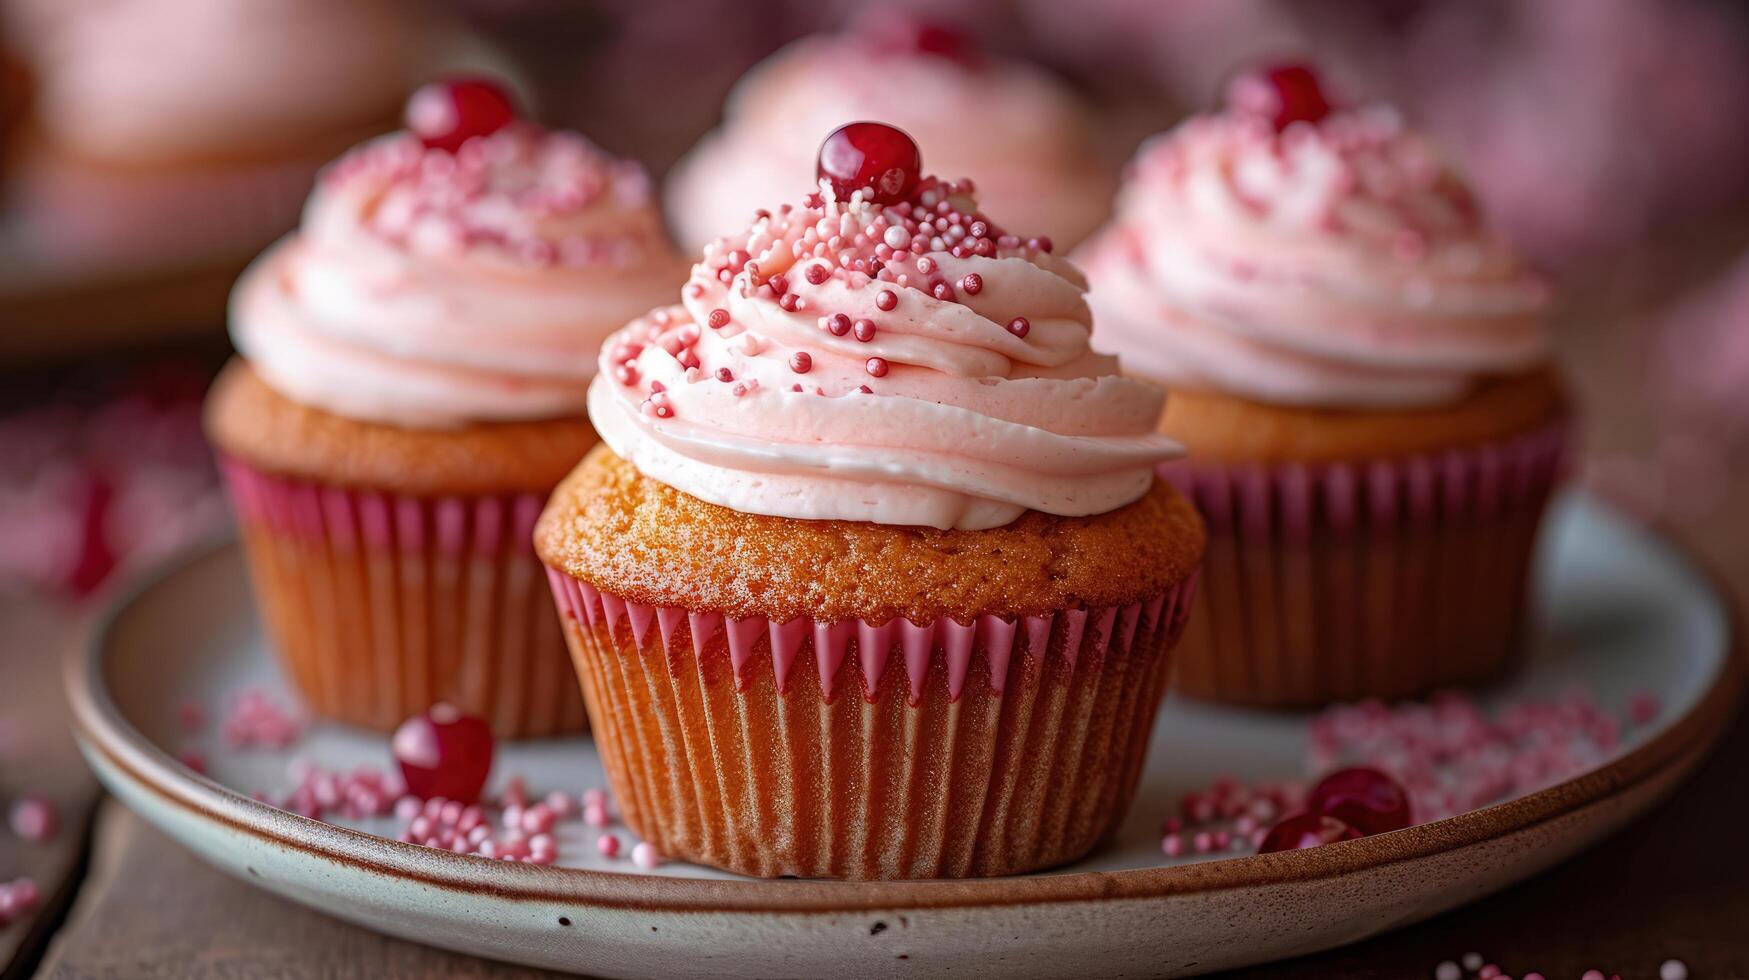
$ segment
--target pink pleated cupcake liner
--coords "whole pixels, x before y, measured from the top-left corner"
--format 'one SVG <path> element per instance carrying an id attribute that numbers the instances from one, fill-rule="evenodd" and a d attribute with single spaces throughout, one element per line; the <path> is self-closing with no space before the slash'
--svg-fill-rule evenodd
<path id="1" fill-rule="evenodd" d="M 1474 685 L 1498 678 L 1516 662 L 1524 625 L 1528 572 L 1546 503 L 1565 470 L 1568 425 L 1565 420 L 1523 435 L 1480 447 L 1352 463 L 1261 466 L 1178 460 L 1160 466 L 1159 475 L 1193 499 L 1210 533 L 1195 615 L 1178 649 L 1177 689 L 1194 698 L 1255 706 L 1309 707 L 1342 700 L 1409 697 L 1442 687 Z"/>
<path id="2" fill-rule="evenodd" d="M 667 854 L 747 874 L 889 879 L 1004 874 L 1062 863 L 1084 854 L 1112 831 L 1129 804 L 1169 672 L 1168 650 L 1183 627 L 1195 586 L 1191 581 L 1147 601 L 1009 620 L 987 615 L 970 622 L 768 620 L 629 601 L 549 568 L 548 573 L 588 700 L 598 746 L 628 825 Z"/>
<path id="3" fill-rule="evenodd" d="M 223 458 L 221 469 L 238 518 L 266 628 L 284 670 L 314 713 L 337 721 L 385 731 L 440 701 L 487 720 L 501 736 L 536 736 L 579 732 L 586 727 L 582 703 L 530 538 L 545 497 L 531 493 L 427 498 L 328 485 L 271 474 L 234 458 Z"/>

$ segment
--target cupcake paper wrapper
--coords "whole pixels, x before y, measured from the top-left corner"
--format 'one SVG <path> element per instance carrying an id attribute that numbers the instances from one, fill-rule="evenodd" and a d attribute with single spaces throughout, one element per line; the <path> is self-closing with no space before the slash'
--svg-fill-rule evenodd
<path id="1" fill-rule="evenodd" d="M 313 712 L 329 719 L 385 731 L 440 701 L 487 720 L 500 736 L 519 737 L 581 732 L 587 723 L 530 535 L 545 498 L 535 494 L 423 498 L 320 485 L 269 474 L 234 459 L 220 461 L 239 521 L 268 635 L 287 674 Z"/>
<path id="2" fill-rule="evenodd" d="M 1181 460 L 1162 465 L 1159 473 L 1195 501 L 1207 524 L 1209 539 L 1195 614 L 1177 651 L 1176 689 L 1195 698 L 1253 706 L 1308 707 L 1341 700 L 1409 697 L 1442 687 L 1472 685 L 1498 677 L 1513 665 L 1519 652 L 1530 561 L 1545 505 L 1563 469 L 1567 427 L 1565 422 L 1477 449 L 1390 460 L 1315 466 L 1225 466 Z"/>
<path id="3" fill-rule="evenodd" d="M 593 721 L 596 740 L 627 824 L 667 854 L 751 875 L 889 879 L 1006 874 L 1055 865 L 1082 856 L 1115 829 L 1134 792 L 1152 725 L 1169 676 L 1167 653 L 1189 610 L 1193 581 L 1143 603 L 1008 620 L 984 615 L 972 623 L 766 621 L 628 601 L 548 568 Z"/>

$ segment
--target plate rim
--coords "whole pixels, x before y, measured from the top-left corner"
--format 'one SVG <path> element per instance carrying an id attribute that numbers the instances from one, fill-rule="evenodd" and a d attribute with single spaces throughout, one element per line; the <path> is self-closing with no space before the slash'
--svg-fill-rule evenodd
<path id="1" fill-rule="evenodd" d="M 1693 573 L 1713 594 L 1722 611 L 1726 650 L 1715 681 L 1692 709 L 1657 736 L 1607 765 L 1525 796 L 1434 822 L 1319 848 L 1158 867 L 1011 877 L 908 881 L 865 881 L 690 878 L 519 864 L 435 850 L 304 817 L 263 803 L 195 772 L 149 741 L 121 713 L 102 681 L 101 661 L 120 620 L 159 584 L 238 545 L 234 535 L 221 535 L 142 575 L 115 596 L 93 624 L 84 644 L 75 644 L 64 657 L 64 680 L 75 734 L 83 746 L 160 800 L 237 832 L 338 864 L 466 894 L 520 902 L 559 902 L 657 913 L 824 914 L 890 909 L 955 909 L 1174 898 L 1229 890 L 1298 884 L 1357 873 L 1471 847 L 1521 832 L 1621 794 L 1662 772 L 1668 763 L 1711 747 L 1733 715 L 1749 670 L 1737 599 L 1719 571 L 1658 523 L 1643 521 L 1591 493 L 1575 492 L 1572 497 L 1633 526 Z"/>

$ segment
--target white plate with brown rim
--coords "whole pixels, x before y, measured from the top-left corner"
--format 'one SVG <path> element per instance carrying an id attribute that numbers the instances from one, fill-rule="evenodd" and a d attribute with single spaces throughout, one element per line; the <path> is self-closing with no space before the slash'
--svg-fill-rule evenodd
<path id="1" fill-rule="evenodd" d="M 284 691 L 261 635 L 236 547 L 224 545 L 183 560 L 116 604 L 87 649 L 68 662 L 67 683 L 81 748 L 102 782 L 129 807 L 219 868 L 275 893 L 385 933 L 482 956 L 609 977 L 982 975 L 999 976 L 1185 976 L 1327 949 L 1418 921 L 1526 878 L 1597 842 L 1671 792 L 1723 730 L 1745 675 L 1731 611 L 1710 578 L 1660 538 L 1594 501 L 1573 493 L 1555 508 L 1536 572 L 1537 630 L 1529 662 L 1513 679 L 1478 696 L 1484 704 L 1547 696 L 1579 685 L 1607 706 L 1647 690 L 1663 705 L 1657 719 L 1633 728 L 1595 768 L 1546 788 L 1430 824 L 1307 850 L 1261 855 L 1195 855 L 1169 862 L 1160 852 L 1160 821 L 1184 793 L 1227 771 L 1249 780 L 1300 777 L 1308 718 L 1218 709 L 1171 699 L 1162 712 L 1137 800 L 1115 843 L 1080 863 L 1037 875 L 985 880 L 879 883 L 746 879 L 675 862 L 648 872 L 598 854 L 581 822 L 562 827 L 559 865 L 547 868 L 451 853 L 392 840 L 392 819 L 338 825 L 302 817 L 252 799 L 250 792 L 283 789 L 291 753 L 333 769 L 389 762 L 384 737 L 319 725 L 292 751 L 210 752 L 206 776 L 179 763 L 188 739 L 178 713 L 188 701 L 211 704 L 247 686 Z M 587 737 L 505 746 L 494 774 L 520 773 L 537 789 L 602 785 L 601 765 Z"/>

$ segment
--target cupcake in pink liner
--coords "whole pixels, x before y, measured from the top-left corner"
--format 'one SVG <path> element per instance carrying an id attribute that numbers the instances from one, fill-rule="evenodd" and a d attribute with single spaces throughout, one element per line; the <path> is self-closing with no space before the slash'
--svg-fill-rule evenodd
<path id="1" fill-rule="evenodd" d="M 1131 167 L 1114 222 L 1084 250 L 1100 338 L 1123 355 L 1128 369 L 1174 388 L 1160 427 L 1186 445 L 1190 456 L 1161 468 L 1201 508 L 1211 532 L 1197 615 L 1181 649 L 1178 688 L 1195 697 L 1249 705 L 1300 706 L 1364 697 L 1397 697 L 1495 678 L 1513 662 L 1523 621 L 1527 569 L 1545 503 L 1559 474 L 1568 412 L 1543 329 L 1548 288 L 1484 226 L 1465 184 L 1388 107 L 1334 108 L 1309 68 L 1282 66 L 1239 77 L 1226 110 L 1192 119 L 1145 145 Z"/>
<path id="2" fill-rule="evenodd" d="M 855 123 L 831 135 L 822 151 L 819 189 L 707 247 L 675 306 L 657 308 L 608 340 L 588 402 L 602 442 L 555 492 L 536 530 L 607 770 L 628 825 L 663 853 L 748 874 L 890 879 L 1008 874 L 1080 857 L 1114 831 L 1132 795 L 1167 674 L 1167 654 L 1185 613 L 1204 536 L 1191 504 L 1154 475 L 1178 447 L 1154 429 L 1165 393 L 1119 375 L 1116 359 L 1092 352 L 1083 276 L 1039 239 L 1010 234 L 980 211 L 969 182 L 923 177 L 916 144 L 884 123 Z"/>
<path id="3" fill-rule="evenodd" d="M 107 0 L 100 2 L 25 0 L 10 12 L 33 76 L 34 99 L 21 152 L 6 187 L 7 200 L 18 208 L 32 254 L 104 268 L 158 269 L 248 256 L 293 227 L 313 176 L 324 163 L 360 140 L 393 128 L 404 94 L 434 72 L 490 61 L 445 19 L 403 0 Z"/>
<path id="4" fill-rule="evenodd" d="M 685 279 L 685 265 L 666 238 L 650 181 L 637 164 L 611 157 L 575 133 L 548 131 L 517 119 L 506 92 L 482 80 L 427 85 L 408 103 L 411 128 L 364 143 L 325 170 L 306 208 L 300 229 L 264 253 L 239 281 L 232 298 L 231 334 L 242 356 L 226 368 L 207 399 L 206 425 L 232 495 L 268 633 L 291 680 L 316 714 L 384 731 L 437 702 L 448 702 L 509 736 L 579 731 L 585 721 L 529 534 L 545 496 L 597 439 L 584 414 L 584 394 L 602 338 Z"/>
<path id="5" fill-rule="evenodd" d="M 974 174 L 980 199 L 1032 234 L 1046 236 L 1065 249 L 1084 238 L 1108 215 L 1117 168 L 1097 150 L 1092 111 L 1059 81 L 1035 66 L 984 54 L 958 29 L 881 6 L 840 34 L 809 36 L 784 48 L 745 74 L 729 98 L 721 127 L 707 135 L 670 173 L 666 189 L 672 223 L 684 246 L 696 247 L 745 226 L 756 209 L 788 198 L 811 179 L 815 151 L 824 136 L 842 124 L 861 119 L 882 119 L 914 135 L 944 172 Z"/>

